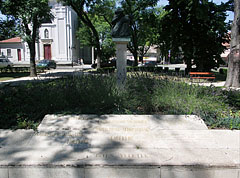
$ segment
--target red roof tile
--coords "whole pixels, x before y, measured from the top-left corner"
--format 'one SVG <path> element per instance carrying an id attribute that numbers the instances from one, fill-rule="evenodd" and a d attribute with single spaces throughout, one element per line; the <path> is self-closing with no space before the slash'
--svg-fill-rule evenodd
<path id="1" fill-rule="evenodd" d="M 16 37 L 14 38 L 13 38 L 5 40 L 0 41 L 0 43 L 16 43 L 21 42 L 21 38 L 20 37 Z"/>

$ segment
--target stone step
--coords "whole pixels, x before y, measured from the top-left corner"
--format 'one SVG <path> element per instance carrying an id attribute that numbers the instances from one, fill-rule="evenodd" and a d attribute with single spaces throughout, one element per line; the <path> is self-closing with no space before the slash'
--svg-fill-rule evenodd
<path id="1" fill-rule="evenodd" d="M 240 131 L 236 130 L 209 130 L 201 119 L 195 116 L 175 116 L 169 115 L 165 116 L 153 115 L 105 115 L 101 116 L 91 115 L 47 115 L 39 126 L 37 132 L 30 130 L 19 130 L 15 131 L 5 130 L 0 130 L 0 178 L 59 178 L 73 178 L 77 177 L 88 178 L 131 178 L 191 178 L 240 178 Z"/>
<path id="2" fill-rule="evenodd" d="M 62 167 L 18 167 L 4 168 L 0 168 L 0 178 L 124 178 L 184 178 L 239 178 L 239 170 L 234 168 L 220 168 L 222 167 L 214 168 L 194 167 L 190 166 L 182 167 L 168 166 L 160 167 L 152 166 L 146 167 L 142 166 L 128 167 L 123 166 L 113 167 L 90 166 L 82 167 L 74 167 L 64 166 Z"/>

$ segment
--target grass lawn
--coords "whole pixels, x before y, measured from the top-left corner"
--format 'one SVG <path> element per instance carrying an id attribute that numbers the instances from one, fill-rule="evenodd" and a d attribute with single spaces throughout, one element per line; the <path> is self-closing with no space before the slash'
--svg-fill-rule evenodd
<path id="1" fill-rule="evenodd" d="M 15 72 L 13 73 L 11 72 L 8 72 L 4 73 L 0 73 L 0 81 L 4 81 L 18 78 L 23 77 L 29 76 L 30 75 L 29 72 L 17 72 L 19 73 Z"/>
<path id="2" fill-rule="evenodd" d="M 240 129 L 240 91 L 224 91 L 220 88 L 199 86 L 195 85 L 190 85 L 176 77 L 169 77 L 157 75 L 150 75 L 147 73 L 137 73 L 128 76 L 125 89 L 120 91 L 116 86 L 116 80 L 114 76 L 89 75 L 80 77 L 74 76 L 55 80 L 36 83 L 29 83 L 14 87 L 6 86 L 0 89 L 0 128 L 36 128 L 46 114 L 131 114 L 174 114 L 178 115 L 185 114 L 194 114 L 200 116 L 210 128 Z"/>

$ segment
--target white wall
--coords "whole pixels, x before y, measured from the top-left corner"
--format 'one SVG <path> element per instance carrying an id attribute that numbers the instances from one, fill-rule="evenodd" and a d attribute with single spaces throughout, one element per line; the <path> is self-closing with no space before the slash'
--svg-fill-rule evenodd
<path id="1" fill-rule="evenodd" d="M 23 62 L 27 59 L 24 58 L 24 44 L 22 43 L 0 43 L 1 54 L 0 55 L 2 55 L 2 54 L 6 56 L 7 56 L 7 49 L 11 49 L 11 55 L 9 56 L 8 57 L 9 60 L 15 63 L 19 62 Z M 17 50 L 20 49 L 21 49 L 21 61 L 18 61 L 18 55 Z"/>

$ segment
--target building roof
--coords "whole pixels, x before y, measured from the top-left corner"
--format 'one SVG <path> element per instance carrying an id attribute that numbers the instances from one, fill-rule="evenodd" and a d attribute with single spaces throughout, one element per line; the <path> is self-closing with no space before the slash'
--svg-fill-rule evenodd
<path id="1" fill-rule="evenodd" d="M 14 38 L 13 38 L 5 40 L 0 41 L 0 43 L 20 43 L 21 42 L 21 38 L 20 37 L 16 37 Z"/>

